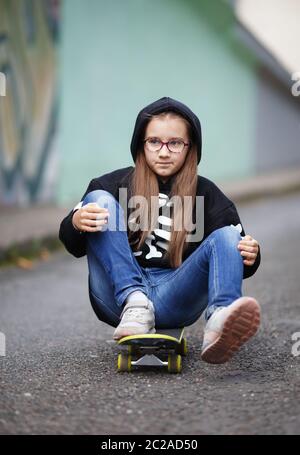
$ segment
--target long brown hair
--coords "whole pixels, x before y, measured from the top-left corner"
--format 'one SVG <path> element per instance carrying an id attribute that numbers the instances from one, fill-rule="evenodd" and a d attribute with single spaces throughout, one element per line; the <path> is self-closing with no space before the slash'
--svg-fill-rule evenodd
<path id="1" fill-rule="evenodd" d="M 177 268 L 182 264 L 182 257 L 187 245 L 185 241 L 187 234 L 191 231 L 186 229 L 192 221 L 192 211 L 195 201 L 197 186 L 197 151 L 190 123 L 178 113 L 169 111 L 154 115 L 148 115 L 149 119 L 165 117 L 170 115 L 179 117 L 186 123 L 190 143 L 191 143 L 183 165 L 176 174 L 173 181 L 169 198 L 176 195 L 173 213 L 171 217 L 173 221 L 172 225 L 170 242 L 168 251 L 165 252 L 164 258 L 169 259 L 170 267 Z M 147 126 L 146 124 L 142 132 L 134 169 L 131 180 L 130 187 L 130 192 L 131 196 L 142 196 L 139 211 L 142 214 L 136 219 L 143 220 L 151 220 L 147 230 L 142 230 L 134 231 L 129 229 L 128 239 L 132 246 L 133 251 L 139 250 L 146 238 L 154 229 L 157 220 L 159 184 L 158 183 L 156 173 L 151 170 L 146 161 L 143 144 L 144 135 Z M 175 230 L 175 226 L 182 226 L 181 230 Z M 192 202 L 187 206 L 186 201 Z M 184 196 L 191 196 L 185 200 Z"/>

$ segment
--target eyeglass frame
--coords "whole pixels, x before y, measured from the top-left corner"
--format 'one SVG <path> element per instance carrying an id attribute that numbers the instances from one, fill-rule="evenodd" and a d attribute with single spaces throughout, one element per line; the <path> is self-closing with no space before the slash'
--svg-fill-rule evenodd
<path id="1" fill-rule="evenodd" d="M 162 148 L 165 144 L 170 153 L 178 153 L 176 154 L 182 153 L 185 147 L 192 144 L 189 142 L 185 143 L 183 139 L 179 139 L 179 141 L 183 142 L 184 146 L 181 152 L 174 152 L 169 149 L 169 142 L 177 138 L 170 139 L 169 141 L 165 142 L 158 138 L 154 137 L 150 137 L 143 141 L 144 145 L 149 139 L 154 138 L 159 139 L 160 143 L 161 141 L 161 146 L 158 150 L 154 151 L 154 153 L 158 153 Z"/>

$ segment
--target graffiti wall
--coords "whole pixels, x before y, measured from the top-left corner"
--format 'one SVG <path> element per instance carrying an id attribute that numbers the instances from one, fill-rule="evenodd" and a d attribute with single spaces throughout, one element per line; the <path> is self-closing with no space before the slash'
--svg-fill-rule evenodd
<path id="1" fill-rule="evenodd" d="M 0 72 L 1 76 L 0 111 L 0 205 L 11 206 L 25 206 L 38 202 L 46 202 L 54 200 L 57 174 L 57 165 L 56 128 L 58 100 L 56 62 L 57 64 L 58 22 L 59 1 L 51 0 L 0 0 Z"/>

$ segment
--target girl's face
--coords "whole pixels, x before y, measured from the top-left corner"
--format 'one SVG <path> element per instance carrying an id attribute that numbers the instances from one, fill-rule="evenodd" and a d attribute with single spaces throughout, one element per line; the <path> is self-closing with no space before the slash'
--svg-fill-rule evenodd
<path id="1" fill-rule="evenodd" d="M 153 152 L 148 150 L 145 143 L 144 146 L 144 151 L 147 164 L 154 172 L 160 176 L 163 182 L 166 182 L 170 176 L 174 174 L 181 168 L 184 163 L 189 147 L 186 145 L 181 153 L 170 152 L 167 146 L 164 144 L 159 152 Z M 144 141 L 149 138 L 157 138 L 164 142 L 166 142 L 174 138 L 183 140 L 186 144 L 189 140 L 186 124 L 180 117 L 168 117 L 162 118 L 156 118 L 151 120 L 148 124 L 145 133 Z"/>

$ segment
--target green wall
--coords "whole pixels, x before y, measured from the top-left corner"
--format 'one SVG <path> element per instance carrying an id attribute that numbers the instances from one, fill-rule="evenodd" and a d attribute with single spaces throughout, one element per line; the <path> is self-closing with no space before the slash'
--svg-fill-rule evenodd
<path id="1" fill-rule="evenodd" d="M 79 199 L 85 190 L 90 179 L 118 168 L 133 165 L 130 150 L 130 143 L 136 116 L 141 108 L 162 96 L 169 96 L 184 102 L 199 116 L 203 131 L 203 157 L 197 172 L 213 180 L 235 178 L 254 173 L 254 157 L 253 150 L 255 119 L 256 63 L 236 42 L 233 36 L 233 25 L 234 21 L 230 7 L 221 0 L 186 1 L 176 0 L 87 0 L 64 0 L 62 15 L 62 42 L 60 52 L 61 107 L 60 118 L 59 147 L 61 155 L 59 183 L 57 189 L 58 202 L 68 204 Z"/>

